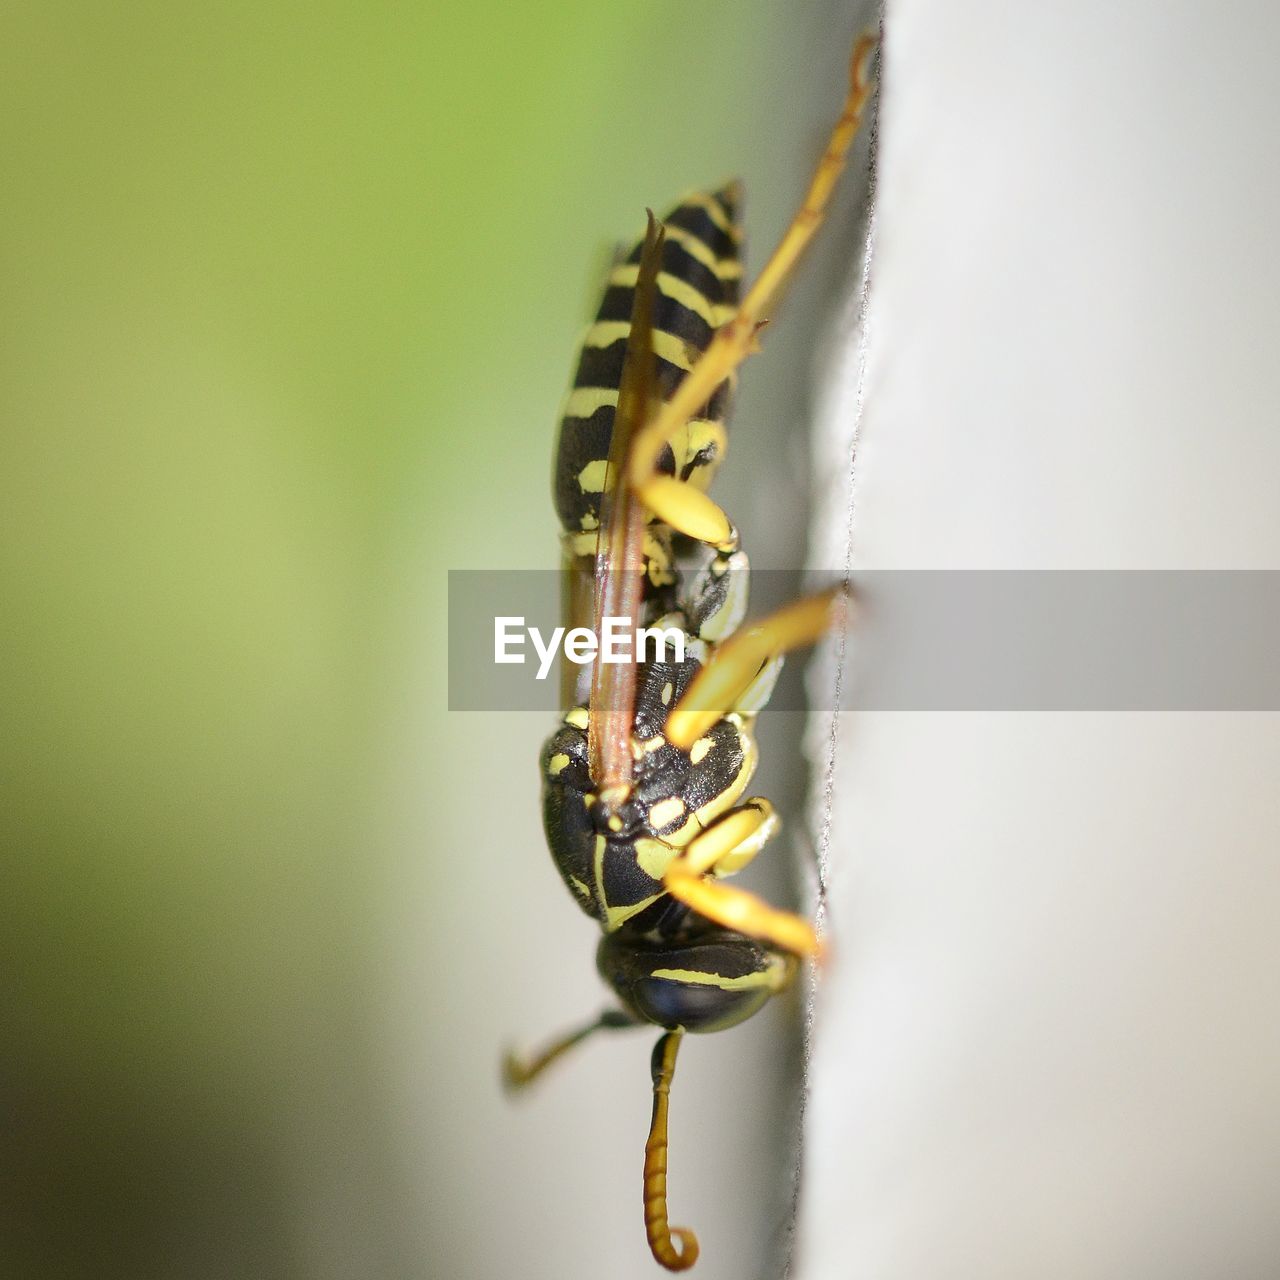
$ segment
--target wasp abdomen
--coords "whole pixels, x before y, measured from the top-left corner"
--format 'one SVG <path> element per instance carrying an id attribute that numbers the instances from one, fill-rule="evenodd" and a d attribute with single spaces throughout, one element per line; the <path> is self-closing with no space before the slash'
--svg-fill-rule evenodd
<path id="1" fill-rule="evenodd" d="M 740 187 L 734 182 L 715 193 L 692 193 L 665 217 L 666 235 L 654 299 L 653 338 L 658 388 L 667 399 L 737 306 L 741 273 Z M 625 262 L 612 269 L 597 316 L 584 339 L 573 384 L 562 413 L 553 484 L 557 513 L 567 534 L 598 529 L 612 433 L 629 331 L 641 246 L 637 245 Z M 726 379 L 663 456 L 661 469 L 705 488 L 722 456 L 731 380 Z"/>
<path id="2" fill-rule="evenodd" d="M 691 1032 L 709 1032 L 725 1029 L 750 1017 L 768 998 L 786 986 L 794 975 L 795 961 L 757 941 L 728 930 L 712 928 L 680 943 L 639 938 L 629 935 L 605 935 L 597 951 L 597 968 L 630 1012 L 640 1019 L 668 1028 L 682 1027 Z"/>

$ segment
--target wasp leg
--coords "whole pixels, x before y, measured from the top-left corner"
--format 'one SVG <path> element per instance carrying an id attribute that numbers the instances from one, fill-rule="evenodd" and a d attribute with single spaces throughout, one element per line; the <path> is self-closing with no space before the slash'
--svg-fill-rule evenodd
<path id="1" fill-rule="evenodd" d="M 663 523 L 693 539 L 710 545 L 726 557 L 738 549 L 739 533 L 721 507 L 703 491 L 684 481 L 657 471 L 657 459 L 651 473 L 631 477 L 634 490 L 644 505 Z M 695 368 L 701 367 L 702 360 Z"/>
<path id="2" fill-rule="evenodd" d="M 502 1075 L 504 1087 L 511 1092 L 527 1086 L 552 1063 L 572 1048 L 600 1030 L 611 1030 L 629 1028 L 636 1025 L 635 1019 L 620 1010 L 606 1010 L 596 1019 L 561 1036 L 530 1058 L 508 1050 L 502 1061 Z"/>
<path id="3" fill-rule="evenodd" d="M 706 666 L 696 675 L 668 717 L 663 731 L 668 742 L 686 751 L 722 717 L 739 707 L 751 715 L 768 695 L 777 672 L 769 669 L 784 653 L 816 642 L 831 625 L 834 603 L 845 595 L 842 588 L 837 587 L 814 596 L 804 597 L 733 634 L 717 648 Z"/>
<path id="4" fill-rule="evenodd" d="M 680 855 L 683 871 L 698 876 L 710 873 L 720 877 L 731 875 L 745 867 L 777 833 L 781 822 L 772 804 L 764 798 L 752 796 L 725 813 L 689 842 Z"/>
<path id="5" fill-rule="evenodd" d="M 648 1243 L 655 1260 L 670 1271 L 683 1271 L 693 1266 L 699 1256 L 699 1245 L 695 1233 L 687 1228 L 669 1226 L 667 1209 L 667 1169 L 669 1097 L 678 1049 L 684 1033 L 681 1028 L 664 1034 L 657 1043 L 652 1057 L 653 1105 L 651 1124 L 645 1147 L 644 1170 L 644 1219 Z"/>
<path id="6" fill-rule="evenodd" d="M 777 831 L 778 818 L 769 802 L 755 796 L 727 813 L 697 837 L 666 868 L 663 879 L 667 893 L 705 917 L 726 928 L 745 934 L 799 957 L 821 957 L 822 946 L 811 925 L 795 914 L 774 908 L 750 892 L 711 878 L 731 874 L 744 866 Z"/>
<path id="7" fill-rule="evenodd" d="M 671 527 L 727 552 L 736 549 L 737 533 L 723 511 L 702 492 L 658 472 L 662 451 L 710 399 L 721 382 L 758 348 L 758 335 L 766 312 L 784 286 L 823 219 L 834 185 L 842 170 L 873 88 L 869 67 L 876 38 L 867 32 L 858 39 L 851 58 L 849 92 L 801 206 L 765 267 L 737 311 L 719 331 L 671 397 L 635 435 L 628 460 L 627 481 L 648 508 Z"/>

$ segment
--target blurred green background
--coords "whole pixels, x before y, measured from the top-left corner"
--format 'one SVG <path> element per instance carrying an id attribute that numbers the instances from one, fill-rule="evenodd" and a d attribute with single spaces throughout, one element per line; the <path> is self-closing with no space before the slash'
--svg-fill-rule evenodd
<path id="1" fill-rule="evenodd" d="M 743 174 L 754 245 L 777 235 L 843 91 L 843 64 L 866 5 L 699 0 L 699 4 L 65 4 L 7 4 L 0 18 L 0 353 L 3 891 L 3 1276 L 288 1277 L 652 1274 L 639 1229 L 639 1158 L 648 1111 L 647 1038 L 592 1051 L 527 1105 L 511 1110 L 496 1089 L 496 1054 L 505 1035 L 536 1039 L 598 1006 L 591 925 L 569 905 L 540 845 L 534 760 L 542 718 L 448 715 L 442 608 L 449 567 L 553 567 L 558 553 L 547 484 L 555 413 L 606 248 L 688 187 Z M 686 1056 L 673 1117 L 673 1216 L 703 1228 L 707 1276 L 750 1273 L 785 1245 L 788 1186 L 759 1155 L 786 1125 L 773 1101 L 791 1035 L 785 1011 Z M 769 336 L 773 372 L 749 377 L 736 430 L 758 440 L 731 459 L 721 492 L 753 543 L 784 564 L 803 550 L 802 509 L 778 521 L 778 494 L 805 490 L 803 382 L 815 323 L 796 319 Z M 842 276 L 855 217 L 850 196 L 834 221 L 826 275 Z M 815 267 L 790 308 L 806 318 L 823 290 Z"/>

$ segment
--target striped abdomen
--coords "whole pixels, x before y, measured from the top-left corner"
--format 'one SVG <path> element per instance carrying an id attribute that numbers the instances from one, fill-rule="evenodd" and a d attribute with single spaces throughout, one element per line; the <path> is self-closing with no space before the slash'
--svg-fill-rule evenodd
<path id="1" fill-rule="evenodd" d="M 665 400 L 737 306 L 741 273 L 740 185 L 733 182 L 718 192 L 689 194 L 665 219 L 666 235 L 654 307 L 654 344 L 658 383 Z M 578 553 L 593 552 L 633 302 L 641 248 L 638 244 L 623 264 L 614 268 L 595 321 L 585 336 L 573 385 L 564 407 L 556 453 L 553 489 L 558 515 L 567 535 L 586 533 Z M 661 469 L 705 489 L 723 455 L 730 385 L 727 379 L 662 457 Z"/>

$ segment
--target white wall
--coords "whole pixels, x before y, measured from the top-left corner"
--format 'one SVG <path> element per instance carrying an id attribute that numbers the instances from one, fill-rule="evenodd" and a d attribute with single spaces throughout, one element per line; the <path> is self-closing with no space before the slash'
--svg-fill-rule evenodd
<path id="1" fill-rule="evenodd" d="M 1280 884 L 1280 718 L 1270 714 L 862 712 L 844 709 L 828 804 L 819 786 L 814 825 L 829 847 L 827 918 L 834 953 L 817 995 L 798 1260 L 800 1278 L 1256 1277 L 1280 1275 L 1280 1035 L 1275 1014 Z M 851 321 L 819 438 L 818 471 L 828 478 L 814 543 L 827 566 L 851 544 L 854 568 L 1280 568 L 1280 359 L 1280 148 L 1276 103 L 1280 16 L 1271 6 L 1077 2 L 1028 5 L 889 0 L 883 61 L 877 201 L 863 361 Z M 817 713 L 819 773 L 830 713 Z M 858 435 L 850 531 L 849 449 Z"/>

